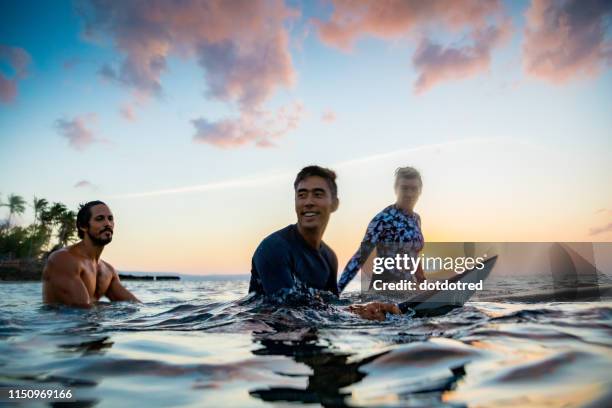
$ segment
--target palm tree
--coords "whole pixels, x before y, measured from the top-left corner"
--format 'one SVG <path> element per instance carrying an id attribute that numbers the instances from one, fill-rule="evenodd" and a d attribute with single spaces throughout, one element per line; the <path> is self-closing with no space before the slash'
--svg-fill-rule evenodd
<path id="1" fill-rule="evenodd" d="M 9 228 L 13 214 L 21 215 L 25 212 L 26 205 L 26 201 L 21 196 L 13 194 L 9 194 L 7 202 L 1 205 L 9 208 L 9 216 L 7 224 L 8 224 Z"/>
<path id="2" fill-rule="evenodd" d="M 5 221 L 4 221 L 0 223 L 0 232 L 4 231 L 3 230 L 8 228 L 7 222 Z M 4 204 L 3 205 L 1 198 L 0 200 L 0 206 L 1 208 Z"/>
<path id="3" fill-rule="evenodd" d="M 76 231 L 76 222 L 75 224 L 76 215 L 74 211 L 68 211 L 63 212 L 59 220 L 58 238 L 60 247 L 65 247 L 66 245 L 74 240 Z"/>
<path id="4" fill-rule="evenodd" d="M 48 205 L 48 201 L 43 198 L 40 199 L 34 196 L 31 206 L 34 212 L 34 222 L 30 228 L 31 230 L 31 234 L 29 239 L 28 258 L 32 258 L 33 244 L 44 245 L 44 235 L 43 235 L 46 228 L 45 224 L 39 225 L 38 223 L 41 219 L 42 215 L 46 210 Z"/>
<path id="5" fill-rule="evenodd" d="M 76 216 L 75 212 L 69 210 L 64 204 L 55 202 L 49 208 L 44 210 L 41 214 L 41 221 L 46 228 L 49 228 L 49 233 L 53 234 L 53 229 L 57 228 L 57 235 L 58 243 L 50 250 L 53 251 L 66 245 L 74 240 L 76 231 L 76 227 L 75 222 Z"/>
<path id="6" fill-rule="evenodd" d="M 32 202 L 32 207 L 34 211 L 34 225 L 36 226 L 41 215 L 43 211 L 45 211 L 48 205 L 48 201 L 44 198 L 38 199 L 35 195 Z"/>
<path id="7" fill-rule="evenodd" d="M 63 216 L 68 210 L 66 206 L 64 204 L 55 202 L 51 206 L 48 211 L 48 217 L 50 222 L 55 225 L 59 225 Z"/>

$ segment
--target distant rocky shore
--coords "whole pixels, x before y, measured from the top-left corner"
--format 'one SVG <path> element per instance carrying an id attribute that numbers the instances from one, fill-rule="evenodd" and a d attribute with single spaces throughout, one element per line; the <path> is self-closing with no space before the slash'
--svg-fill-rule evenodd
<path id="1" fill-rule="evenodd" d="M 42 277 L 42 272 L 44 265 L 43 261 L 31 260 L 13 260 L 9 261 L 0 261 L 0 282 L 5 281 L 41 281 Z M 137 275 L 120 273 L 119 276 L 121 280 L 133 280 L 156 281 L 180 280 L 180 276 L 168 275 Z"/>
<path id="2" fill-rule="evenodd" d="M 13 260 L 9 261 L 0 261 L 0 281 L 40 281 L 42 277 L 42 272 L 44 265 L 43 261 L 31 260 Z"/>
<path id="3" fill-rule="evenodd" d="M 124 274 L 120 273 L 118 277 L 122 280 L 136 280 L 157 281 L 180 280 L 180 276 L 164 275 L 140 275 Z"/>

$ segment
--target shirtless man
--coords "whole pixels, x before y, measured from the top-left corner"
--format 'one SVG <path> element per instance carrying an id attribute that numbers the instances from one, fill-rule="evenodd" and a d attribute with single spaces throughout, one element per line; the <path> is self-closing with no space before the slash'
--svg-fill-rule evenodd
<path id="1" fill-rule="evenodd" d="M 77 215 L 77 226 L 80 242 L 53 252 L 49 257 L 43 271 L 43 303 L 62 304 L 78 307 L 89 308 L 103 296 L 113 301 L 139 301 L 136 297 L 121 284 L 117 273 L 111 265 L 100 259 L 104 246 L 111 242 L 113 234 L 114 222 L 113 214 L 105 203 L 98 201 L 92 201 L 81 206 Z"/>

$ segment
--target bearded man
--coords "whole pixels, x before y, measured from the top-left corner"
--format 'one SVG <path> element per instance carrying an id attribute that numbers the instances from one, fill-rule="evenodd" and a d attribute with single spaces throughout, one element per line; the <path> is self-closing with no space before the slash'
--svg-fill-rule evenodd
<path id="1" fill-rule="evenodd" d="M 43 302 L 50 304 L 61 304 L 77 307 L 88 308 L 94 305 L 101 297 L 105 296 L 112 301 L 139 301 L 136 297 L 121 284 L 118 274 L 110 264 L 100 259 L 101 254 L 105 246 L 112 241 L 114 226 L 114 217 L 108 206 L 101 201 L 92 201 L 80 206 L 76 222 L 79 237 L 82 241 L 56 251 L 49 256 L 43 271 Z"/>

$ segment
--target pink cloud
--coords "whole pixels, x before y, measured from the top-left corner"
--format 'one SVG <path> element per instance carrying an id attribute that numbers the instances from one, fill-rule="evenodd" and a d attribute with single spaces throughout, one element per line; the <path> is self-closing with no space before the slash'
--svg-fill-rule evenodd
<path id="1" fill-rule="evenodd" d="M 104 65 L 99 72 L 105 79 L 122 84 L 144 95 L 159 95 L 163 93 L 162 76 L 166 71 L 168 58 L 173 55 L 183 58 L 194 58 L 202 69 L 207 82 L 207 96 L 236 105 L 239 111 L 239 117 L 215 123 L 213 132 L 204 123 L 211 123 L 202 118 L 192 121 L 200 124 L 206 134 L 215 135 L 208 140 L 219 140 L 218 145 L 234 146 L 237 140 L 244 140 L 236 134 L 254 133 L 258 129 L 244 129 L 245 125 L 253 121 L 244 119 L 253 111 L 260 110 L 276 90 L 293 86 L 296 76 L 289 50 L 289 36 L 284 26 L 285 21 L 300 16 L 298 11 L 285 5 L 282 0 L 244 0 L 234 1 L 212 0 L 207 1 L 195 0 L 159 0 L 122 2 L 107 0 L 93 0 L 80 10 L 85 19 L 86 35 L 92 37 L 98 35 L 110 37 L 124 58 L 117 66 Z M 227 143 L 219 142 L 227 137 Z M 127 117 L 132 116 L 126 111 Z"/>
<path id="2" fill-rule="evenodd" d="M 593 236 L 596 235 L 602 234 L 608 232 L 612 232 L 612 222 L 611 222 L 606 225 L 601 227 L 595 227 L 590 229 L 589 235 Z"/>
<path id="3" fill-rule="evenodd" d="M 81 180 L 74 185 L 74 188 L 88 188 L 96 190 L 97 188 L 95 185 L 90 182 L 86 180 Z"/>
<path id="4" fill-rule="evenodd" d="M 69 145 L 73 148 L 80 151 L 84 150 L 99 139 L 95 138 L 93 132 L 87 127 L 96 120 L 95 114 L 87 114 L 89 115 L 78 116 L 71 120 L 63 119 L 58 119 L 55 124 L 56 129 L 60 135 L 68 139 Z"/>
<path id="5" fill-rule="evenodd" d="M 612 216 L 612 209 L 602 208 L 601 208 L 594 213 L 596 214 L 601 214 L 608 215 Z"/>
<path id="6" fill-rule="evenodd" d="M 224 148 L 230 148 L 252 143 L 259 147 L 271 147 L 275 146 L 274 140 L 281 138 L 289 132 L 297 128 L 303 116 L 304 110 L 302 104 L 296 103 L 291 106 L 285 106 L 274 112 L 260 110 L 247 112 L 243 111 L 239 118 L 228 119 L 212 122 L 204 118 L 195 119 L 192 122 L 196 130 L 194 141 L 201 143 L 205 143 Z"/>
<path id="7" fill-rule="evenodd" d="M 219 44 L 204 45 L 198 48 L 198 62 L 206 72 L 209 90 L 209 95 L 222 100 L 238 101 L 243 109 L 250 109 L 261 104 L 268 99 L 276 88 L 281 86 L 288 87 L 294 83 L 295 77 L 288 48 L 288 38 L 284 30 L 267 38 L 265 43 L 245 46 L 234 42 L 227 42 Z"/>
<path id="8" fill-rule="evenodd" d="M 437 25 L 441 25 L 453 30 L 458 30 L 468 26 L 483 26 L 490 15 L 499 12 L 501 5 L 499 1 L 479 0 L 458 0 L 450 2 L 445 0 L 394 0 L 390 1 L 368 0 L 332 0 L 334 10 L 330 20 L 326 22 L 314 21 L 321 39 L 326 44 L 347 50 L 351 48 L 355 40 L 360 37 L 371 36 L 386 39 L 392 39 L 407 35 L 414 30 L 419 30 Z"/>
<path id="9" fill-rule="evenodd" d="M 135 121 L 136 119 L 136 114 L 133 106 L 125 104 L 120 110 L 120 114 L 124 117 L 123 118 L 129 121 Z"/>
<path id="10" fill-rule="evenodd" d="M 557 83 L 564 82 L 577 77 L 592 77 L 612 63 L 612 41 L 606 38 L 606 31 L 612 17 L 612 2 L 604 0 L 533 0 L 526 14 L 525 41 L 523 45 L 523 66 L 528 75 Z"/>
<path id="11" fill-rule="evenodd" d="M 425 39 L 421 41 L 413 57 L 413 64 L 420 73 L 418 78 L 414 85 L 415 93 L 422 93 L 428 90 L 436 84 L 444 81 L 467 78 L 487 70 L 490 65 L 491 53 L 493 48 L 507 39 L 510 32 L 510 24 L 502 24 L 498 26 L 490 26 L 483 30 L 478 30 L 471 33 L 472 44 L 464 46 L 450 47 L 444 47 Z"/>
<path id="12" fill-rule="evenodd" d="M 31 62 L 31 56 L 22 48 L 9 46 L 0 44 L 0 63 L 5 63 L 13 72 L 10 77 L 0 72 L 0 102 L 7 103 L 14 101 L 18 92 L 17 88 L 18 82 L 27 76 L 27 69 Z"/>
<path id="13" fill-rule="evenodd" d="M 334 123 L 337 118 L 337 117 L 336 113 L 330 110 L 327 110 L 322 114 L 321 119 L 322 121 L 326 123 Z"/>
<path id="14" fill-rule="evenodd" d="M 13 101 L 17 94 L 17 87 L 16 80 L 9 79 L 5 77 L 1 72 L 0 75 L 0 101 L 5 103 L 9 103 Z"/>
<path id="15" fill-rule="evenodd" d="M 490 65 L 490 57 L 492 50 L 506 39 L 510 30 L 510 20 L 505 16 L 501 1 L 475 0 L 459 0 L 455 1 L 437 0 L 423 1 L 419 0 L 389 1 L 366 0 L 362 1 L 333 0 L 334 10 L 328 22 L 315 21 L 319 36 L 324 43 L 348 51 L 358 38 L 368 36 L 389 40 L 400 38 L 419 38 L 419 44 L 413 59 L 413 63 L 418 73 L 418 78 L 414 86 L 416 93 L 424 92 L 440 82 L 465 78 L 486 71 Z M 461 38 L 468 39 L 467 44 L 448 46 L 441 45 L 428 38 L 426 32 L 438 32 L 442 30 L 455 35 L 466 31 L 470 34 Z"/>
<path id="16" fill-rule="evenodd" d="M 138 90 L 134 90 L 130 101 L 124 103 L 119 110 L 120 115 L 126 120 L 132 122 L 137 121 L 137 110 L 144 106 L 148 101 L 151 97 L 149 95 Z"/>

